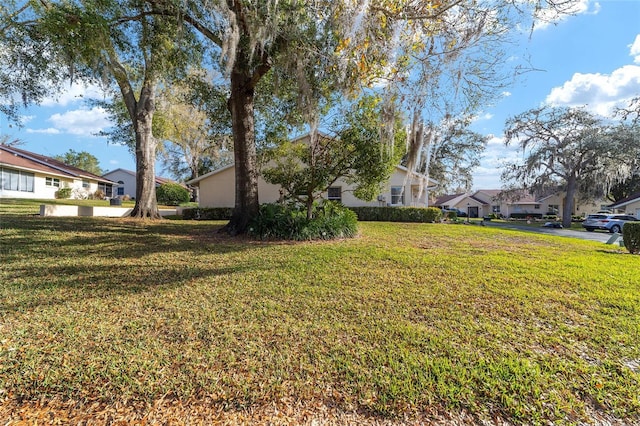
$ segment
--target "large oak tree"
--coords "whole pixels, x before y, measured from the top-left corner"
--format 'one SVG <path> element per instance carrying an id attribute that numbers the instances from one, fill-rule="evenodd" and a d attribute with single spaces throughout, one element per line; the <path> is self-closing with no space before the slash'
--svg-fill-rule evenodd
<path id="1" fill-rule="evenodd" d="M 176 18 L 157 13 L 149 3 L 133 0 L 85 0 L 69 1 L 43 0 L 18 9 L 13 14 L 8 28 L 14 28 L 27 33 L 47 47 L 41 54 L 45 58 L 50 55 L 55 55 L 55 68 L 44 65 L 43 70 L 51 72 L 55 81 L 59 81 L 61 76 L 100 82 L 108 89 L 115 89 L 113 94 L 122 98 L 131 124 L 135 141 L 136 173 L 136 203 L 131 216 L 143 218 L 160 218 L 155 195 L 155 167 L 157 140 L 153 134 L 153 118 L 156 107 L 156 93 L 160 84 L 170 84 L 173 79 L 179 79 L 190 61 L 199 57 L 195 38 L 181 26 Z M 31 96 L 37 101 L 37 93 Z"/>
<path id="2" fill-rule="evenodd" d="M 563 226 L 569 227 L 574 206 L 574 199 L 579 194 L 606 194 L 613 183 L 629 177 L 633 162 L 637 162 L 639 140 L 624 127 L 613 126 L 602 117 L 597 116 L 582 108 L 570 108 L 545 106 L 527 111 L 509 119 L 506 124 L 505 141 L 506 145 L 515 144 L 522 154 L 522 160 L 508 164 L 503 173 L 502 178 L 507 184 L 511 183 L 518 187 L 523 187 L 535 193 L 543 193 L 554 189 L 565 191 L 566 197 L 562 214 Z"/>
<path id="3" fill-rule="evenodd" d="M 313 111 L 317 107 L 318 91 L 334 90 L 348 96 L 359 93 L 364 87 L 384 87 L 386 91 L 400 93 L 399 88 L 412 73 L 419 73 L 421 81 L 427 81 L 436 68 L 427 59 L 447 54 L 454 62 L 459 53 L 471 48 L 483 53 L 478 42 L 484 38 L 498 43 L 505 28 L 513 27 L 544 9 L 570 12 L 573 2 L 569 0 L 538 0 L 527 2 L 516 0 L 487 0 L 465 1 L 459 0 L 411 1 L 379 0 L 370 2 L 269 0 L 254 2 L 246 0 L 230 0 L 215 2 L 204 0 L 182 3 L 159 0 L 149 0 L 158 9 L 165 8 L 165 14 L 181 17 L 217 47 L 230 80 L 229 108 L 231 112 L 234 144 L 236 194 L 234 214 L 226 229 L 233 234 L 245 232 L 249 221 L 258 211 L 257 179 L 258 175 L 255 136 L 254 104 L 257 85 L 265 75 L 296 77 L 299 95 L 298 105 L 305 112 L 312 129 L 317 115 Z M 490 77 L 490 67 L 481 72 Z"/>

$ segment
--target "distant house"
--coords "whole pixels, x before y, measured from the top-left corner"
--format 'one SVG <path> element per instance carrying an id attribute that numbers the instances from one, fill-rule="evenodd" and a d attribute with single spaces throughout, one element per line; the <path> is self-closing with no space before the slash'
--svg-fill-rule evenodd
<path id="1" fill-rule="evenodd" d="M 368 206 L 404 206 L 425 207 L 427 199 L 427 190 L 433 190 L 438 183 L 432 179 L 427 186 L 427 176 L 410 173 L 405 167 L 398 165 L 385 185 L 376 200 L 371 202 L 358 199 L 353 193 L 354 186 L 339 178 L 323 195 L 322 198 L 337 201 L 349 207 Z M 235 166 L 232 164 L 187 182 L 187 185 L 199 187 L 199 207 L 235 207 Z M 259 203 L 275 203 L 281 198 L 281 187 L 268 183 L 260 176 L 258 180 Z"/>
<path id="2" fill-rule="evenodd" d="M 137 172 L 119 168 L 103 174 L 103 177 L 117 183 L 115 190 L 114 197 L 122 197 L 127 196 L 131 198 L 135 198 L 136 192 L 136 186 Z M 157 187 L 165 183 L 174 182 L 173 180 L 166 178 L 155 176 L 155 186 Z"/>
<path id="3" fill-rule="evenodd" d="M 106 198 L 112 196 L 114 182 L 106 178 L 98 176 L 78 168 L 70 166 L 52 158 L 10 146 L 0 145 L 0 198 L 54 199 L 58 190 L 62 188 L 71 188 L 71 198 L 86 198 L 100 190 Z"/>
<path id="4" fill-rule="evenodd" d="M 522 191 L 508 196 L 503 196 L 503 191 L 499 189 L 490 189 L 486 190 L 478 190 L 474 192 L 441 196 L 432 204 L 437 207 L 451 209 L 456 208 L 465 212 L 472 218 L 487 216 L 491 214 L 496 214 L 504 217 L 532 215 L 537 216 L 555 214 L 561 217 L 565 201 L 565 196 L 563 192 L 539 196 L 533 195 L 526 191 Z M 573 215 L 585 216 L 603 208 L 604 204 L 598 203 L 575 202 L 574 206 Z"/>
<path id="5" fill-rule="evenodd" d="M 613 209 L 619 212 L 623 212 L 629 215 L 633 215 L 640 220 L 640 191 L 609 206 L 610 209 Z"/>

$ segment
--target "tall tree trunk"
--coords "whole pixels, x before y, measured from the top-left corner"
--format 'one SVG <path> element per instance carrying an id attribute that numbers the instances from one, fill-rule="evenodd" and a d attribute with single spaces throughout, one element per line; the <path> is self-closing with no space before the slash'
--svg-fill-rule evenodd
<path id="1" fill-rule="evenodd" d="M 574 207 L 574 202 L 577 185 L 577 180 L 574 174 L 571 174 L 567 180 L 567 184 L 566 188 L 565 199 L 563 204 L 562 221 L 562 226 L 565 228 L 570 228 L 572 221 L 572 215 Z"/>
<path id="2" fill-rule="evenodd" d="M 157 204 L 155 188 L 155 168 L 157 141 L 153 136 L 152 131 L 153 116 L 155 109 L 153 84 L 147 83 L 143 88 L 135 109 L 134 125 L 136 142 L 136 203 L 130 217 L 157 219 L 161 218 Z"/>
<path id="3" fill-rule="evenodd" d="M 258 191 L 258 174 L 255 135 L 254 110 L 254 90 L 252 77 L 248 71 L 247 60 L 240 47 L 231 75 L 231 92 L 228 104 L 232 117 L 232 126 L 234 145 L 235 177 L 235 205 L 230 222 L 222 229 L 232 235 L 246 233 L 251 219 L 256 216 L 259 210 Z"/>

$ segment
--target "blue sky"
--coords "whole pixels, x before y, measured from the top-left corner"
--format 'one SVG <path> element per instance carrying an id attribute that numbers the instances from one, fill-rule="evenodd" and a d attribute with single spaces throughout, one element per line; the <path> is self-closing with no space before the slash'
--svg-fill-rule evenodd
<path id="1" fill-rule="evenodd" d="M 500 169 L 504 161 L 514 158 L 517 154 L 513 148 L 504 146 L 502 135 L 505 121 L 508 117 L 543 104 L 572 106 L 585 105 L 595 112 L 605 115 L 610 113 L 614 106 L 624 106 L 626 101 L 635 96 L 640 96 L 640 0 L 576 0 L 579 13 L 561 20 L 552 25 L 540 26 L 532 33 L 525 29 L 518 45 L 513 47 L 512 55 L 519 58 L 528 57 L 532 67 L 536 69 L 520 77 L 497 104 L 480 112 L 473 128 L 481 133 L 493 135 L 474 179 L 474 189 L 500 188 Z M 23 128 L 12 127 L 0 116 L 0 132 L 22 140 L 24 149 L 48 156 L 61 155 L 69 150 L 86 151 L 97 157 L 103 170 L 121 168 L 135 170 L 135 160 L 126 147 L 108 144 L 105 139 L 93 136 L 97 132 L 110 126 L 102 110 L 85 105 L 83 99 L 91 96 L 102 97 L 97 89 L 71 86 L 67 92 L 23 112 L 25 124 Z M 158 166 L 157 175 L 167 175 Z"/>

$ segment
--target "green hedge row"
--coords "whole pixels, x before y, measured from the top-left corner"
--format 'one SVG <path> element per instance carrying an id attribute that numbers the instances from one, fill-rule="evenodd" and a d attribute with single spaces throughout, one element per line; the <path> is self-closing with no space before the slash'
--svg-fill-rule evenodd
<path id="1" fill-rule="evenodd" d="M 183 210 L 183 219 L 188 220 L 229 220 L 232 215 L 233 208 L 227 208 L 221 207 L 219 208 L 191 208 Z"/>
<path id="2" fill-rule="evenodd" d="M 640 223 L 627 222 L 624 226 L 622 232 L 624 244 L 627 249 L 631 254 L 640 253 Z"/>
<path id="3" fill-rule="evenodd" d="M 355 212 L 359 221 L 377 221 L 400 222 L 413 222 L 430 223 L 438 221 L 442 218 L 442 213 L 441 209 L 433 207 L 425 208 L 403 207 L 349 207 L 349 209 Z"/>

